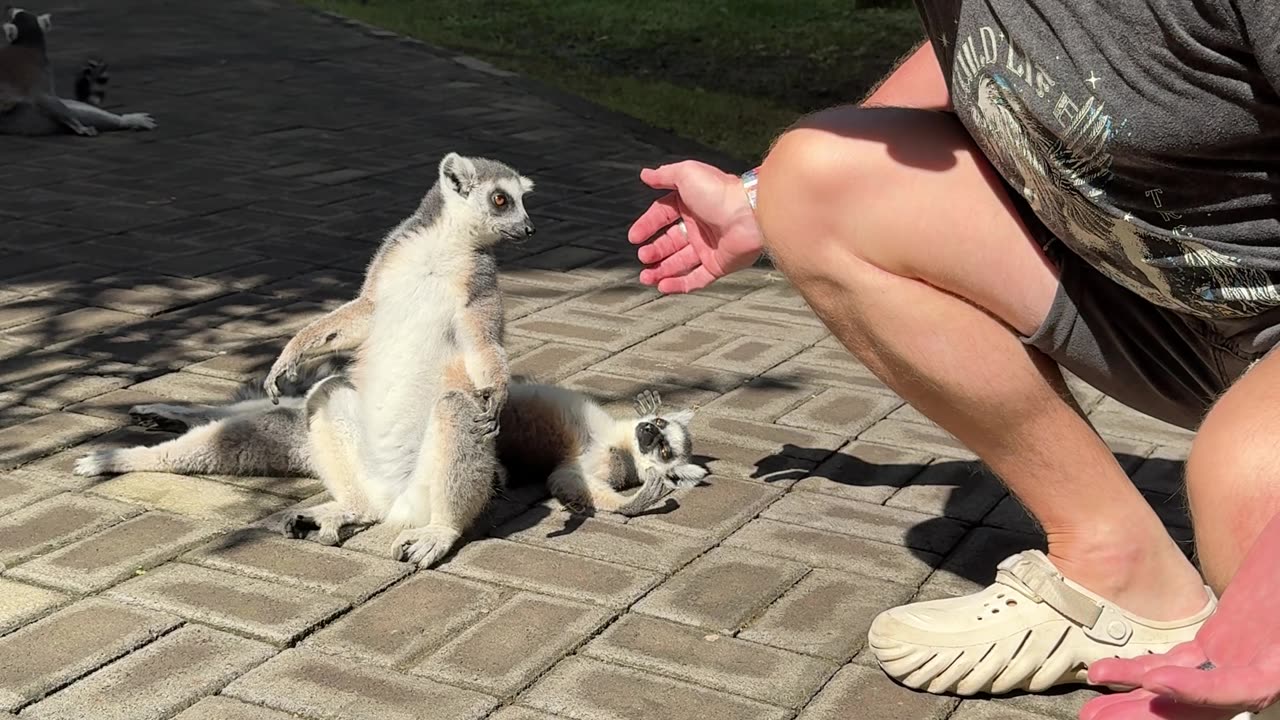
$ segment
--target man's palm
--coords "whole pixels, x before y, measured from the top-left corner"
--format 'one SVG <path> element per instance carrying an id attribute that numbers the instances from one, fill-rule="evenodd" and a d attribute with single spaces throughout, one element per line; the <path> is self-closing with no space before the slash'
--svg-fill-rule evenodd
<path id="1" fill-rule="evenodd" d="M 650 187 L 673 191 L 655 202 L 632 226 L 628 235 L 630 242 L 641 245 L 636 255 L 647 266 L 640 276 L 641 283 L 657 286 L 662 293 L 686 293 L 705 287 L 715 280 L 752 264 L 761 255 L 762 239 L 746 197 L 737 178 L 702 163 L 687 161 L 642 171 L 641 178 Z M 675 223 L 683 219 L 684 228 Z"/>

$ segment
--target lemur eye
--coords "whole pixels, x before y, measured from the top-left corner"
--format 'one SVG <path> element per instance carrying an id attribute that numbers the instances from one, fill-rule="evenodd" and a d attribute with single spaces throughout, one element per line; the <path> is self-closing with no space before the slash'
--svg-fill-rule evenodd
<path id="1" fill-rule="evenodd" d="M 672 451 L 669 446 L 664 445 L 661 449 L 660 453 L 661 457 L 664 461 L 669 461 L 672 456 Z"/>
<path id="2" fill-rule="evenodd" d="M 654 423 L 659 429 L 663 429 L 667 427 L 667 421 L 662 418 L 655 418 Z"/>
<path id="3" fill-rule="evenodd" d="M 505 193 L 498 192 L 493 195 L 492 200 L 493 204 L 497 207 L 501 207 L 505 206 L 508 202 L 508 198 Z"/>

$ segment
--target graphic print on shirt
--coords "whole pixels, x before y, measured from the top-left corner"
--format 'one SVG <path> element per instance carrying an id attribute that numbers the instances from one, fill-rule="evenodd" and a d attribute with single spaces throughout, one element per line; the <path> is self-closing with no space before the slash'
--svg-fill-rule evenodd
<path id="1" fill-rule="evenodd" d="M 1103 79 L 1090 72 L 1075 97 L 998 29 L 982 26 L 978 32 L 956 41 L 952 75 L 953 103 L 983 151 L 1005 178 L 1023 196 L 1048 229 L 1103 274 L 1155 304 L 1203 317 L 1224 318 L 1250 316 L 1280 305 L 1280 290 L 1266 271 L 1242 266 L 1238 258 L 1218 252 L 1192 236 L 1183 224 L 1165 229 L 1101 203 L 1112 175 L 1108 144 L 1117 130 L 1102 101 L 1092 93 Z M 1176 223 L 1181 217 L 1161 187 L 1144 192 L 1160 221 Z M 1043 102 L 1057 128 L 1050 129 L 1025 105 L 1024 101 Z"/>

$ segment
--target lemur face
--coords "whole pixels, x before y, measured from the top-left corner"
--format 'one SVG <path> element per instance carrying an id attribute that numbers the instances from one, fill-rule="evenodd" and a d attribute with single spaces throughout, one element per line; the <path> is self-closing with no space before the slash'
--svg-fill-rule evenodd
<path id="1" fill-rule="evenodd" d="M 451 153 L 441 161 L 440 176 L 446 200 L 452 211 L 465 213 L 478 231 L 475 241 L 479 246 L 488 246 L 503 240 L 519 242 L 533 235 L 535 230 L 523 203 L 523 197 L 534 189 L 534 182 L 503 163 L 484 158 L 470 158 Z"/>
<path id="2" fill-rule="evenodd" d="M 692 452 L 692 439 L 688 427 L 693 415 L 692 410 L 683 410 L 670 413 L 661 412 L 659 394 L 647 389 L 636 398 L 636 410 L 640 416 L 635 423 L 634 430 L 636 445 L 644 461 L 661 470 L 673 485 L 682 486 L 697 484 L 706 474 L 706 470 L 690 463 Z"/>

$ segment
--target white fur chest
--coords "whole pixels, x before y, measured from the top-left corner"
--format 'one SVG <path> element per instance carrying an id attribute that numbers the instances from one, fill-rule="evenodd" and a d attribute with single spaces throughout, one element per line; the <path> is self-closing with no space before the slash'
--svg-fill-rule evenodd
<path id="1" fill-rule="evenodd" d="M 439 395 L 444 369 L 461 351 L 455 325 L 466 303 L 466 278 L 469 271 L 464 259 L 433 252 L 429 237 L 408 238 L 392 251 L 374 286 L 374 308 L 369 338 L 361 348 L 354 379 L 360 399 L 361 412 L 372 471 L 390 480 L 407 481 L 423 441 L 431 411 Z"/>

